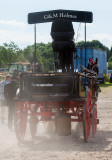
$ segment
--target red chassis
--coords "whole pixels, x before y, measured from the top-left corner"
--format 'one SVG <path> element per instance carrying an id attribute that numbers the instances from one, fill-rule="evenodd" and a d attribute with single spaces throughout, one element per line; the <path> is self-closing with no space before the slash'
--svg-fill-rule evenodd
<path id="1" fill-rule="evenodd" d="M 96 104 L 92 104 L 91 93 L 91 92 L 89 89 L 87 96 L 87 98 L 71 100 L 59 100 L 61 101 L 54 100 L 44 101 L 46 100 L 40 101 L 25 101 L 21 100 L 17 101 L 17 109 L 15 119 L 15 125 L 16 135 L 18 140 L 21 141 L 23 140 L 25 135 L 27 124 L 27 119 L 29 115 L 30 117 L 30 129 L 32 137 L 36 136 L 37 122 L 40 121 L 55 121 L 56 117 L 60 115 L 66 115 L 70 117 L 72 122 L 82 122 L 83 124 L 83 130 L 84 138 L 85 142 L 87 142 L 90 136 L 90 132 L 91 126 L 92 124 L 92 133 L 93 137 L 94 137 L 96 133 L 97 123 L 97 106 Z"/>

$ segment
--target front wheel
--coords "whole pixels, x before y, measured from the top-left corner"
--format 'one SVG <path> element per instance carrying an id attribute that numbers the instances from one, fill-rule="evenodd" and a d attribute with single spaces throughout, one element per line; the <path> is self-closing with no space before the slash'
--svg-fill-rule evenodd
<path id="1" fill-rule="evenodd" d="M 16 110 L 14 118 L 15 130 L 16 136 L 19 142 L 23 141 L 25 136 L 27 123 L 27 110 L 25 108 L 25 102 L 23 101 L 19 101 L 17 104 Z"/>

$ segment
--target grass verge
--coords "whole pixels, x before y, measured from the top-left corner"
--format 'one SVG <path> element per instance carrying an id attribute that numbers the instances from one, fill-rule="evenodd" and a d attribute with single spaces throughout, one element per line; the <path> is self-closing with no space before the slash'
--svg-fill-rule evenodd
<path id="1" fill-rule="evenodd" d="M 104 83 L 106 84 L 100 84 L 101 89 L 103 87 L 108 87 L 112 86 L 112 83 L 106 82 Z"/>

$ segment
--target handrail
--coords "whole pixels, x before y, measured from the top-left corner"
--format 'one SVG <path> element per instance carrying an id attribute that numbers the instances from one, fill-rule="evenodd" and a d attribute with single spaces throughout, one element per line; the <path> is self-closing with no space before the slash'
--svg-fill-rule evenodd
<path id="1" fill-rule="evenodd" d="M 93 76 L 97 76 L 97 73 L 92 70 L 90 70 L 82 66 L 79 66 L 85 71 L 87 72 L 85 73 L 89 73 L 95 75 Z"/>

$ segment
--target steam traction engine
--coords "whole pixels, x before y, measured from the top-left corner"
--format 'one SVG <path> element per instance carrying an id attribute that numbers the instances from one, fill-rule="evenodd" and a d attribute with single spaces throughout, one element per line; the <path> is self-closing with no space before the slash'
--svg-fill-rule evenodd
<path id="1" fill-rule="evenodd" d="M 77 11 L 59 10 L 52 11 L 40 12 L 32 13 L 28 14 L 28 23 L 33 24 L 37 23 L 50 22 L 52 21 L 51 34 L 53 40 L 52 42 L 52 46 L 54 53 L 55 67 L 55 71 L 51 73 L 22 73 L 20 76 L 20 91 L 19 95 L 17 99 L 17 105 L 15 117 L 15 129 L 17 138 L 20 142 L 23 140 L 25 135 L 28 117 L 30 117 L 30 129 L 32 137 L 36 136 L 37 125 L 38 121 L 55 121 L 55 129 L 57 134 L 62 135 L 67 135 L 71 133 L 71 122 L 79 122 L 83 123 L 83 133 L 85 142 L 87 142 L 90 136 L 90 131 L 92 126 L 92 136 L 94 137 L 96 133 L 97 125 L 98 121 L 97 116 L 97 103 L 96 105 L 97 97 L 97 91 L 98 89 L 97 84 L 96 73 L 85 68 L 83 68 L 83 72 L 74 72 L 73 61 L 73 55 L 76 51 L 74 40 L 74 32 L 72 22 L 79 22 L 90 23 L 92 22 L 92 13 L 90 12 Z M 62 70 L 62 72 L 58 72 L 58 70 Z"/>

